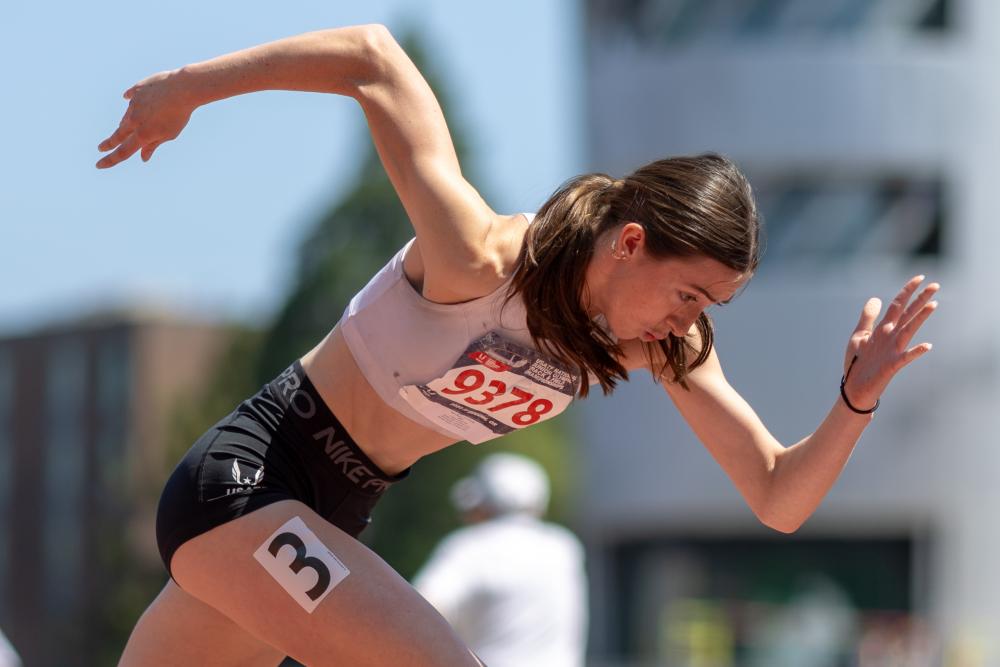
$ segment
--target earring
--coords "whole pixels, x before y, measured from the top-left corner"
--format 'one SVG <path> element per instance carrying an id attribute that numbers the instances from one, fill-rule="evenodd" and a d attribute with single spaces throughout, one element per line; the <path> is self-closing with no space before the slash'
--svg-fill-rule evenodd
<path id="1" fill-rule="evenodd" d="M 611 246 L 611 253 L 614 258 L 618 260 L 626 260 L 626 255 L 624 250 L 619 252 L 616 248 L 616 240 L 613 240 Z"/>

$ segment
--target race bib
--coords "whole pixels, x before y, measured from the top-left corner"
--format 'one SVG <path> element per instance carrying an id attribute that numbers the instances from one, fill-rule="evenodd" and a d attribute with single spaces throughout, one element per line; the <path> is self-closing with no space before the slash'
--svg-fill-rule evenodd
<path id="1" fill-rule="evenodd" d="M 425 384 L 404 386 L 400 390 L 401 396 L 420 413 L 458 438 L 477 444 L 548 419 L 562 412 L 574 398 L 580 377 L 560 363 L 537 351 L 505 339 L 495 332 L 490 332 L 470 345 L 450 370 L 441 377 Z"/>

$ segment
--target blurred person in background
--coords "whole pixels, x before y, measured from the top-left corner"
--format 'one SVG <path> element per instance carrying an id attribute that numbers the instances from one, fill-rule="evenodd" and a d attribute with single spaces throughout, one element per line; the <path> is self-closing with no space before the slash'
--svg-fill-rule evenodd
<path id="1" fill-rule="evenodd" d="M 560 526 L 542 521 L 549 501 L 549 480 L 542 466 L 526 457 L 506 452 L 489 456 L 481 462 L 472 475 L 457 482 L 451 492 L 452 502 L 468 525 L 444 538 L 412 582 L 418 591 L 440 611 L 470 648 L 491 667 L 522 667 L 533 664 L 548 667 L 582 667 L 584 662 L 587 616 L 587 597 L 583 547 L 573 533 Z"/>
<path id="2" fill-rule="evenodd" d="M 100 144 L 99 168 L 113 167 L 139 152 L 144 161 L 180 133 L 198 107 L 237 95 L 272 89 L 333 93 L 354 98 L 364 111 L 378 153 L 415 230 L 415 237 L 356 295 L 329 335 L 198 439 L 168 480 L 158 508 L 157 539 L 170 580 L 133 629 L 120 664 L 274 665 L 286 654 L 308 665 L 481 665 L 439 613 L 380 558 L 357 540 L 380 496 L 422 457 L 464 440 L 477 444 L 552 418 L 596 384 L 608 394 L 634 370 L 650 372 L 761 521 L 778 531 L 794 532 L 816 509 L 837 478 L 878 405 L 879 398 L 897 372 L 932 348 L 909 342 L 935 309 L 937 285 L 917 276 L 907 282 L 880 319 L 881 301 L 868 299 L 848 341 L 839 393 L 831 378 L 831 409 L 813 433 L 785 448 L 723 376 L 707 308 L 732 300 L 752 276 L 760 259 L 760 224 L 750 186 L 733 161 L 714 154 L 657 160 L 620 179 L 592 173 L 569 180 L 533 215 L 495 213 L 463 175 L 440 107 L 430 87 L 388 30 L 379 25 L 305 33 L 152 76 L 125 91 L 128 107 L 116 130 Z M 498 91 L 497 104 L 524 102 Z M 644 462 L 620 461 L 612 475 Z"/>
<path id="3" fill-rule="evenodd" d="M 788 603 L 754 619 L 749 628 L 750 647 L 747 663 L 751 667 L 839 667 L 850 660 L 859 631 L 859 615 L 846 592 L 832 579 L 822 574 L 814 573 L 800 578 Z"/>
<path id="4" fill-rule="evenodd" d="M 0 630 L 0 667 L 22 667 L 22 662 L 19 655 L 4 633 Z"/>

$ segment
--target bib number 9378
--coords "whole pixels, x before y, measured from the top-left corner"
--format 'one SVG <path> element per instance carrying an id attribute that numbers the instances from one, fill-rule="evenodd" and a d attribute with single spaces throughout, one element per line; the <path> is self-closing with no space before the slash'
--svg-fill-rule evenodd
<path id="1" fill-rule="evenodd" d="M 537 398 L 534 394 L 515 386 L 508 388 L 507 383 L 497 378 L 487 379 L 485 371 L 475 368 L 467 368 L 459 373 L 453 380 L 450 386 L 441 387 L 439 391 L 443 394 L 454 396 L 469 394 L 461 399 L 467 404 L 485 409 L 488 413 L 498 413 L 502 411 L 509 411 L 505 415 L 515 426 L 524 427 L 536 423 L 554 407 L 552 401 L 546 398 Z"/>
<path id="2" fill-rule="evenodd" d="M 513 341 L 496 332 L 490 332 L 470 342 L 452 366 L 435 379 L 401 387 L 400 396 L 441 431 L 474 444 L 479 444 L 554 417 L 564 410 L 574 398 L 580 377 L 569 368 L 535 349 Z"/>

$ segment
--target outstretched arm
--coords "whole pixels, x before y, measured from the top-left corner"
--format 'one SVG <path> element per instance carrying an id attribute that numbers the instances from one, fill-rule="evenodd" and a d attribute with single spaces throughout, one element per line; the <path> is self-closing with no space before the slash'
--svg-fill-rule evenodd
<path id="1" fill-rule="evenodd" d="M 97 163 L 98 168 L 108 168 L 126 160 L 141 149 L 143 160 L 148 160 L 159 145 L 178 137 L 195 108 L 237 95 L 266 90 L 290 90 L 331 93 L 358 97 L 361 87 L 377 77 L 377 28 L 372 25 L 308 33 L 257 46 L 170 71 L 155 74 L 130 87 L 123 95 L 129 105 L 116 131 L 99 145 L 100 151 L 112 151 Z"/>
<path id="2" fill-rule="evenodd" d="M 735 484 L 753 511 L 764 524 L 783 532 L 793 532 L 813 513 L 837 479 L 872 415 L 855 413 L 839 396 L 827 416 L 813 433 L 794 445 L 783 447 L 769 432 L 751 408 L 725 379 L 717 356 L 713 351 L 708 361 L 688 375 L 689 392 L 674 384 L 664 384 L 666 390 L 701 441 Z M 923 280 L 921 276 L 910 280 L 890 306 L 878 326 L 874 324 L 882 305 L 876 298 L 867 302 L 847 349 L 845 373 L 853 361 L 844 389 L 852 405 L 860 409 L 869 409 L 900 369 L 932 348 L 927 342 L 909 348 L 912 337 L 937 306 L 930 300 L 939 287 L 936 283 L 929 284 L 911 304 L 911 299 Z"/>
<path id="3" fill-rule="evenodd" d="M 456 276 L 469 280 L 469 270 L 491 261 L 487 239 L 498 218 L 469 183 L 464 179 L 441 108 L 427 83 L 387 29 L 377 24 L 317 31 L 268 43 L 152 76 L 132 86 L 123 95 L 130 103 L 116 131 L 99 145 L 100 151 L 111 151 L 96 164 L 100 168 L 112 167 L 140 151 L 143 160 L 150 159 L 159 145 L 178 136 L 197 107 L 239 94 L 272 89 L 333 93 L 352 97 L 361 104 L 380 158 L 414 226 L 427 275 L 437 272 L 445 280 L 450 269 L 457 269 Z"/>

